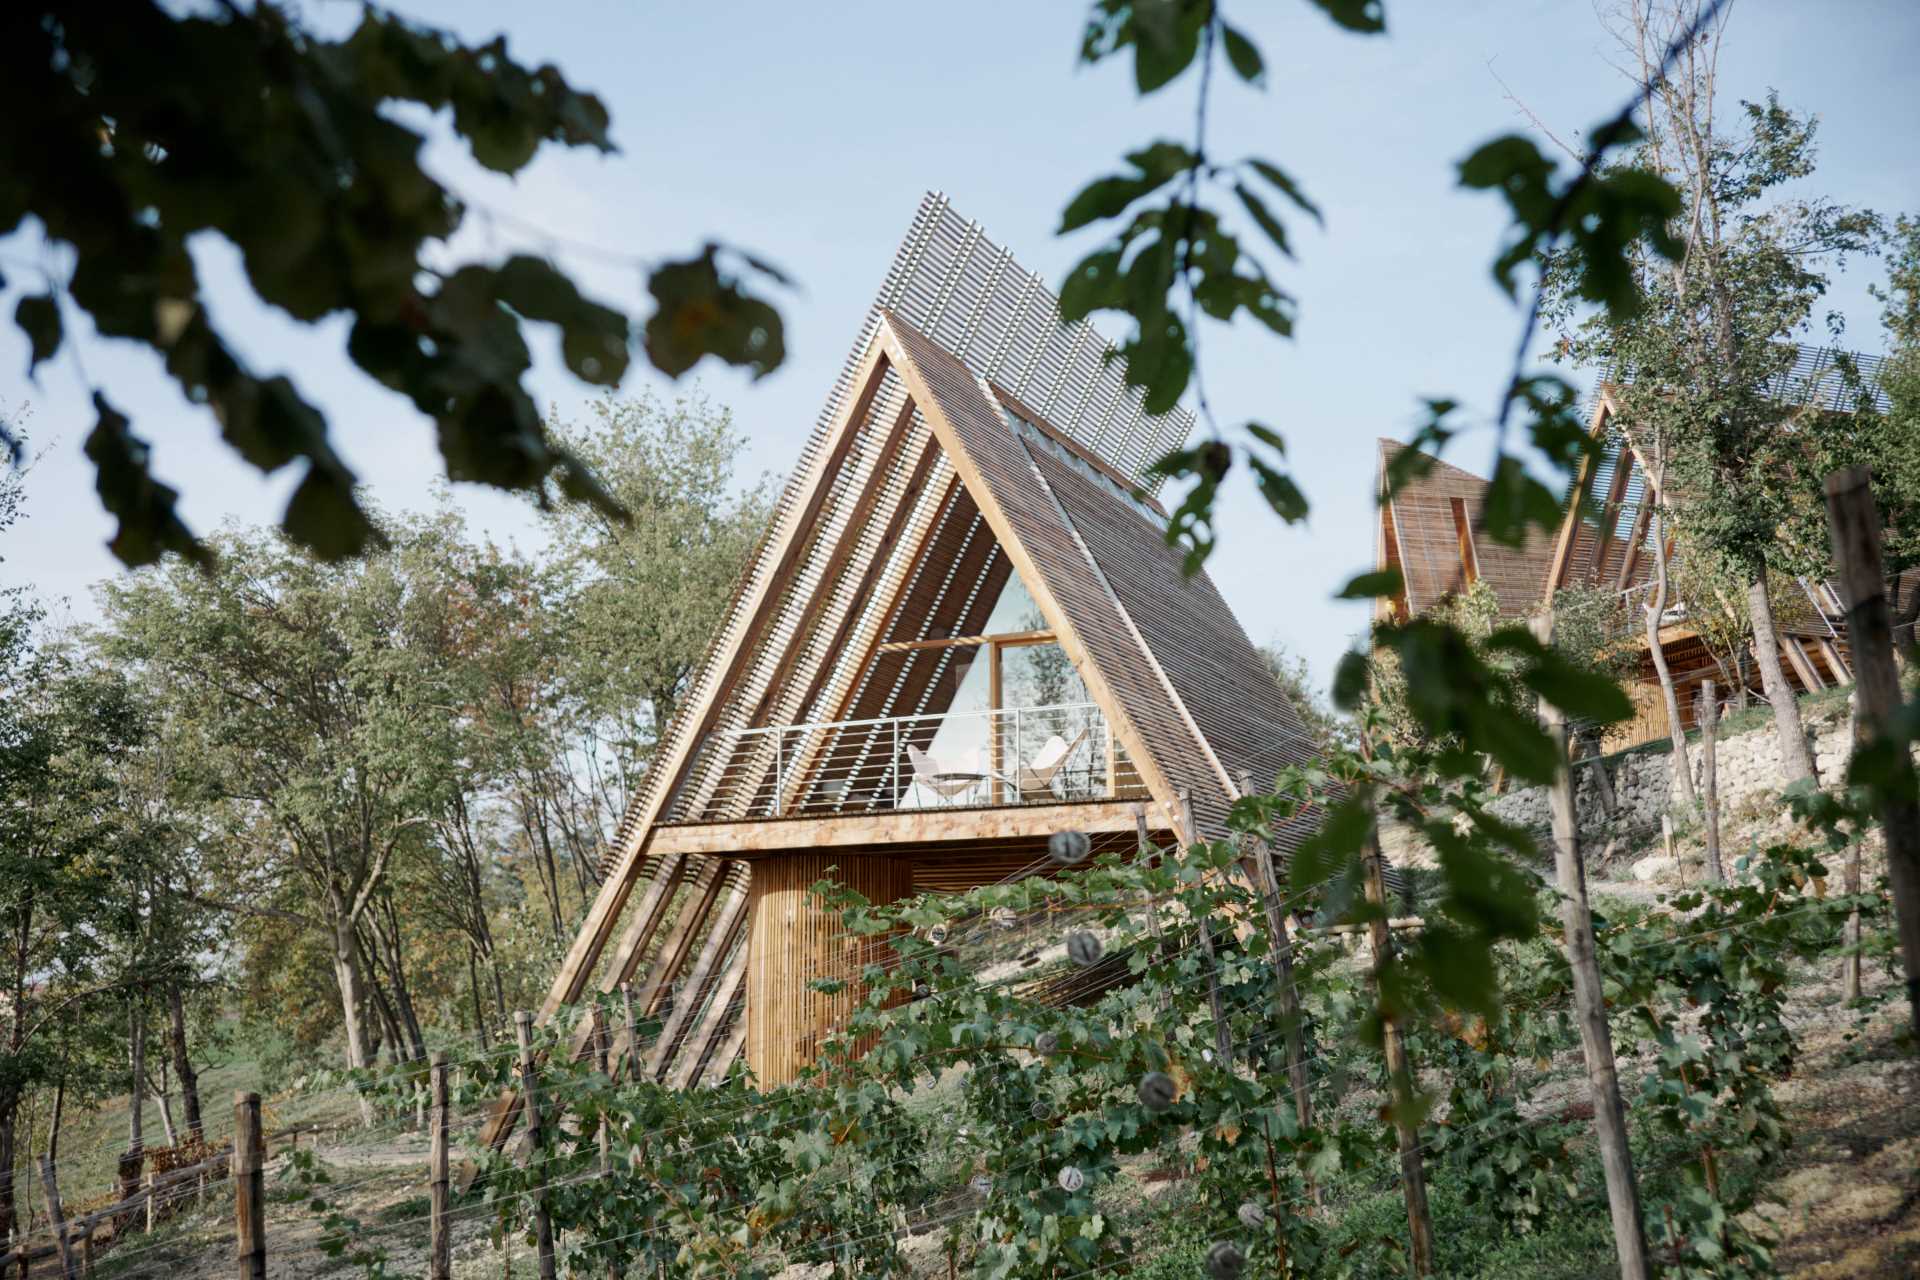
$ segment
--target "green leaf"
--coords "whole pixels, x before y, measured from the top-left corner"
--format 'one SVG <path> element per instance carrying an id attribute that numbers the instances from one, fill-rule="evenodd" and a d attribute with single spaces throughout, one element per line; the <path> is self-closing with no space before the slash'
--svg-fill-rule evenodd
<path id="1" fill-rule="evenodd" d="M 1385 32 L 1384 7 L 1380 0 L 1309 0 L 1339 26 L 1347 30 L 1367 34 Z"/>
<path id="2" fill-rule="evenodd" d="M 1350 650 L 1342 655 L 1338 663 L 1331 689 L 1331 695 L 1334 705 L 1341 710 L 1351 710 L 1359 706 L 1369 686 L 1369 663 L 1366 655 L 1356 650 Z"/>
<path id="3" fill-rule="evenodd" d="M 57 302 L 51 294 L 22 297 L 16 305 L 15 323 L 29 337 L 30 353 L 28 372 L 30 377 L 38 364 L 52 357 L 62 341 L 62 322 Z"/>
<path id="4" fill-rule="evenodd" d="M 1119 216 L 1131 203 L 1158 189 L 1193 166 L 1195 159 L 1191 151 L 1182 144 L 1161 139 L 1145 148 L 1127 154 L 1125 158 L 1135 171 L 1097 179 L 1077 193 L 1064 210 L 1058 233 L 1064 234 L 1097 220 Z"/>
<path id="5" fill-rule="evenodd" d="M 614 387 L 623 379 L 628 363 L 629 332 L 626 317 L 618 311 L 590 302 L 579 293 L 573 282 L 545 261 L 522 255 L 511 258 L 498 270 L 499 299 L 528 319 L 553 323 L 563 330 L 563 355 L 570 370 L 585 382 Z"/>
<path id="6" fill-rule="evenodd" d="M 1284 225 L 1275 217 L 1262 199 L 1244 184 L 1236 184 L 1234 188 L 1236 194 L 1249 214 L 1281 253 L 1289 257 L 1293 256 Z"/>
<path id="7" fill-rule="evenodd" d="M 1551 490 L 1527 472 L 1520 459 L 1504 453 L 1496 464 L 1493 477 L 1487 485 L 1484 526 L 1489 537 L 1505 545 L 1517 547 L 1524 544 L 1532 527 L 1551 532 L 1559 528 L 1563 514 L 1561 503 Z"/>
<path id="8" fill-rule="evenodd" d="M 1351 579 L 1336 595 L 1335 599 L 1367 599 L 1397 596 L 1405 587 L 1401 570 L 1390 568 L 1360 574 Z"/>
<path id="9" fill-rule="evenodd" d="M 769 304 L 746 293 L 718 269 L 718 246 L 710 242 L 696 257 L 659 266 L 648 278 L 648 287 L 659 306 L 645 327 L 646 348 L 652 364 L 670 376 L 679 377 L 706 355 L 749 368 L 757 379 L 773 371 L 784 360 L 784 334 L 780 316 Z"/>
<path id="10" fill-rule="evenodd" d="M 1221 34 L 1226 55 L 1229 63 L 1242 80 L 1253 85 L 1264 86 L 1264 61 L 1258 49 L 1242 32 L 1223 20 L 1221 24 Z"/>
<path id="11" fill-rule="evenodd" d="M 1418 945 L 1408 958 L 1426 976 L 1436 992 L 1448 1005 L 1490 1015 L 1500 1007 L 1490 940 L 1478 937 L 1471 937 L 1454 927 L 1432 923 L 1421 933 Z"/>
<path id="12" fill-rule="evenodd" d="M 1249 420 L 1245 425 L 1245 429 L 1257 440 L 1274 450 L 1279 456 L 1284 457 L 1287 451 L 1284 440 L 1277 431 L 1257 421 Z"/>
<path id="13" fill-rule="evenodd" d="M 129 421 L 96 392 L 93 399 L 98 422 L 85 441 L 84 452 L 96 469 L 96 489 L 106 510 L 120 522 L 109 546 L 119 560 L 132 567 L 154 563 L 167 551 L 176 552 L 200 564 L 211 564 L 211 556 L 179 518 L 175 510 L 178 492 L 154 479 L 149 471 L 149 447 L 131 433 Z"/>
<path id="14" fill-rule="evenodd" d="M 1459 183 L 1463 186 L 1479 189 L 1511 186 L 1516 183 L 1544 186 L 1546 176 L 1554 169 L 1555 162 L 1543 154 L 1532 140 L 1519 135 L 1504 135 L 1482 145 L 1458 164 Z"/>
<path id="15" fill-rule="evenodd" d="M 1314 218 L 1316 222 L 1324 222 L 1323 214 L 1317 204 L 1307 197 L 1302 188 L 1285 172 L 1270 162 L 1256 157 L 1249 157 L 1246 164 L 1303 212 Z"/>
<path id="16" fill-rule="evenodd" d="M 1258 457 L 1249 455 L 1248 463 L 1255 475 L 1257 488 L 1273 512 L 1288 524 L 1297 523 L 1305 519 L 1309 511 L 1308 501 L 1296 482 L 1289 476 L 1271 466 Z"/>
<path id="17" fill-rule="evenodd" d="M 336 560 L 358 555 L 373 546 L 384 546 L 386 542 L 354 498 L 352 475 L 343 469 L 314 465 L 293 493 L 281 523 L 291 537 L 322 560 Z"/>

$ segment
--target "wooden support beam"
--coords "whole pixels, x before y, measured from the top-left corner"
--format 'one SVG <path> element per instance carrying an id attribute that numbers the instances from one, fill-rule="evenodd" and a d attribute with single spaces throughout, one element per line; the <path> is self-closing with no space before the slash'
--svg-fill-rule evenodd
<path id="1" fill-rule="evenodd" d="M 261 1125 L 261 1099 L 259 1093 L 240 1091 L 235 1094 L 231 1175 L 235 1192 L 235 1254 L 239 1280 L 265 1280 L 267 1275 L 264 1188 L 265 1151 Z"/>
<path id="2" fill-rule="evenodd" d="M 746 947 L 737 947 L 714 987 L 712 997 L 698 1025 L 686 1038 L 667 1082 L 674 1088 L 685 1089 L 693 1084 L 722 1030 L 733 1017 L 744 1023 L 747 1010 L 733 1008 L 736 998 L 740 996 L 748 967 Z"/>
<path id="3" fill-rule="evenodd" d="M 659 1079 L 669 1062 L 676 1043 L 691 1023 L 719 969 L 744 927 L 748 893 L 747 885 L 739 882 L 733 889 L 710 929 L 692 972 L 676 993 L 673 1010 L 648 1056 L 645 1071 L 646 1077 Z M 806 975 L 794 975 L 796 981 L 805 982 Z"/>
<path id="4" fill-rule="evenodd" d="M 1112 800 L 962 809 L 940 808 L 870 812 L 814 817 L 660 826 L 653 836 L 654 848 L 674 854 L 743 857 L 813 848 L 852 848 L 936 844 L 955 841 L 988 842 L 1045 836 L 1063 829 L 1083 830 L 1091 834 L 1133 830 L 1133 801 Z M 1166 829 L 1164 821 L 1156 821 L 1156 829 Z"/>
<path id="5" fill-rule="evenodd" d="M 711 912 L 727 877 L 728 864 L 718 858 L 705 859 L 695 879 L 692 890 L 650 969 L 647 979 L 634 998 L 642 1017 L 650 1017 L 656 1013 L 674 977 L 678 975 L 691 952 L 693 943 L 699 929 Z M 624 1053 L 627 1047 L 623 1044 L 619 1050 Z"/>
<path id="6" fill-rule="evenodd" d="M 1782 632 L 1780 636 L 1780 651 L 1786 656 L 1800 678 L 1804 689 L 1810 692 L 1820 691 L 1826 687 L 1795 636 Z"/>
<path id="7" fill-rule="evenodd" d="M 1594 456 L 1587 455 L 1582 458 L 1572 490 L 1572 497 L 1557 537 L 1544 588 L 1543 604 L 1550 607 L 1555 592 L 1564 585 L 1572 549 L 1577 539 L 1582 501 L 1592 483 L 1595 466 Z M 1607 422 L 1614 410 L 1611 398 L 1603 386 L 1589 425 L 1589 435 L 1604 440 Z"/>
<path id="8" fill-rule="evenodd" d="M 743 1050 L 748 1032 L 746 1011 L 743 1009 L 735 1019 L 724 1041 L 709 1058 L 703 1072 L 703 1081 L 707 1083 L 717 1082 L 723 1077 Z"/>
<path id="9" fill-rule="evenodd" d="M 748 723 L 755 726 L 766 724 L 777 695 L 786 688 L 796 663 L 807 650 L 810 635 L 830 602 L 836 597 L 839 579 L 859 547 L 861 534 L 885 490 L 885 481 L 910 435 L 915 410 L 913 400 L 905 396 L 867 471 L 864 484 L 821 571 L 817 587 L 790 632 L 784 653 L 767 683 L 766 690 Z"/>
<path id="10" fill-rule="evenodd" d="M 1636 515 L 1627 550 L 1615 579 L 1614 590 L 1624 592 L 1629 586 L 1647 537 L 1654 506 L 1650 492 L 1643 499 Z"/>
<path id="11" fill-rule="evenodd" d="M 1596 581 L 1603 571 L 1614 534 L 1625 492 L 1637 458 L 1623 449 L 1618 456 L 1609 489 L 1598 516 L 1597 534 L 1592 561 L 1593 574 Z"/>
<path id="12" fill-rule="evenodd" d="M 1829 637 L 1821 636 L 1816 639 L 1820 650 L 1834 676 L 1836 683 L 1840 685 L 1851 684 L 1853 679 L 1851 671 L 1845 662 L 1837 647 Z"/>
<path id="13" fill-rule="evenodd" d="M 893 642 L 877 645 L 873 650 L 875 654 L 958 647 L 971 647 L 992 644 L 1007 646 L 1046 643 L 1055 640 L 1054 632 L 1042 629 L 1024 632 Z"/>

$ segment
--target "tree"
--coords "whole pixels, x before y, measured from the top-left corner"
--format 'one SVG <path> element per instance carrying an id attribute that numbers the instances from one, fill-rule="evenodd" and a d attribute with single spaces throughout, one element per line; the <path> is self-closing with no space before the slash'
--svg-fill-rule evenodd
<path id="1" fill-rule="evenodd" d="M 85 1095 L 97 1088 L 96 1073 L 112 1070 L 114 1034 L 99 1038 L 103 1026 L 126 1027 L 128 976 L 113 963 L 115 944 L 125 939 L 127 892 L 117 873 L 126 865 L 128 828 L 122 820 L 112 764 L 137 745 L 144 725 L 124 682 L 89 670 L 35 632 L 42 620 L 38 606 L 16 593 L 0 598 L 0 934 L 5 940 L 5 988 L 0 994 L 5 1050 L 0 1056 L 0 1239 L 13 1227 L 19 1105 L 30 1090 L 51 1087 L 63 1101 L 69 1089 Z M 95 1005 L 121 1013 L 109 1023 L 86 1016 Z"/>
<path id="2" fill-rule="evenodd" d="M 696 392 L 668 402 L 649 396 L 598 402 L 587 422 L 555 424 L 554 434 L 596 470 L 630 518 L 617 521 L 589 503 L 556 501 L 546 509 L 556 552 L 555 607 L 566 642 L 560 649 L 561 675 L 579 721 L 575 730 L 588 748 L 577 772 L 593 781 L 605 831 L 610 832 L 725 615 L 736 581 L 771 517 L 771 495 L 764 477 L 742 487 L 736 468 L 744 442 L 728 411 Z"/>
<path id="3" fill-rule="evenodd" d="M 1836 415 L 1816 410 L 1823 384 L 1794 387 L 1792 370 L 1831 270 L 1848 255 L 1869 249 L 1879 229 L 1876 216 L 1820 198 L 1797 198 L 1781 188 L 1814 172 L 1816 123 L 1785 108 L 1775 97 L 1741 104 L 1739 133 L 1724 131 L 1717 116 L 1717 54 L 1725 17 L 1687 0 L 1631 0 L 1615 29 L 1648 105 L 1644 142 L 1619 165 L 1675 186 L 1683 198 L 1658 235 L 1638 238 L 1628 259 L 1644 304 L 1632 314 L 1585 314 L 1569 286 L 1582 272 L 1564 256 L 1548 272 L 1547 308 L 1559 323 L 1565 357 L 1614 372 L 1623 427 L 1661 441 L 1661 502 L 1690 539 L 1741 571 L 1764 688 L 1773 707 L 1784 770 L 1789 780 L 1814 774 L 1791 687 L 1782 669 L 1767 568 L 1800 573 L 1794 541 L 1781 536 L 1784 515 L 1818 487 L 1802 485 L 1811 436 L 1834 435 Z M 1677 68 L 1661 74 L 1661 50 L 1676 46 L 1676 36 L 1700 26 L 1700 37 L 1683 43 Z"/>
<path id="4" fill-rule="evenodd" d="M 218 565 L 206 571 L 181 561 L 106 587 L 105 654 L 138 670 L 191 744 L 203 785 L 232 811 L 219 880 L 231 888 L 210 902 L 224 909 L 297 921 L 325 939 L 346 1033 L 348 1066 L 370 1066 L 374 1047 L 369 1023 L 383 994 L 371 985 L 379 965 L 403 1005 L 405 967 L 375 920 L 393 862 L 420 841 L 445 779 L 440 767 L 453 697 L 428 641 L 444 602 L 411 587 L 391 553 L 335 566 L 318 563 L 280 537 L 233 533 L 218 540 Z"/>
<path id="5" fill-rule="evenodd" d="M 1863 459 L 1869 466 L 1877 505 L 1886 516 L 1883 548 L 1889 573 L 1896 573 L 1920 562 L 1920 469 L 1911 464 L 1920 446 L 1920 215 L 1902 215 L 1894 221 L 1887 257 L 1887 285 L 1873 289 L 1883 306 L 1882 320 L 1891 340 L 1889 356 L 1879 372 L 1878 383 L 1888 402 L 1886 428 L 1875 457 Z M 1910 591 L 1900 614 L 1894 620 L 1894 641 L 1911 663 L 1920 615 L 1920 587 Z"/>
<path id="6" fill-rule="evenodd" d="M 420 164 L 423 136 L 394 117 L 392 103 L 445 112 L 478 164 L 512 175 L 546 143 L 614 151 L 605 107 L 549 66 L 529 69 L 510 57 L 503 37 L 479 47 L 369 4 L 349 36 L 331 41 L 309 30 L 293 10 L 268 2 L 185 9 L 142 0 L 105 10 L 34 2 L 3 7 L 0 32 L 0 236 L 36 217 L 46 238 L 71 250 L 74 270 L 16 306 L 36 366 L 71 340 L 65 316 L 84 312 L 97 334 L 150 346 L 189 401 L 207 407 L 233 450 L 264 472 L 306 463 L 282 522 L 289 538 L 326 558 L 354 554 L 377 543 L 379 531 L 354 492 L 355 477 L 329 443 L 326 419 L 287 378 L 248 370 L 202 302 L 189 240 L 210 231 L 234 244 L 260 301 L 308 324 L 342 313 L 352 321 L 346 352 L 366 376 L 405 395 L 433 422 L 449 477 L 532 491 L 551 483 L 614 514 L 619 509 L 582 464 L 549 436 L 520 378 L 530 363 L 523 322 L 558 326 L 569 370 L 592 385 L 618 386 L 637 338 L 654 367 L 676 377 L 709 353 L 764 375 L 783 360 L 781 317 L 742 282 L 780 280 L 775 270 L 713 242 L 686 258 L 646 264 L 656 310 L 638 335 L 625 314 L 585 298 L 549 261 L 528 256 L 444 268 L 435 250 L 459 231 L 467 205 Z M 169 549 L 202 559 L 206 550 L 175 512 L 176 492 L 151 476 L 150 448 L 100 387 L 93 392 L 97 422 L 86 442 L 102 503 L 120 522 L 111 548 L 127 564 L 149 564 Z M 0 423 L 0 443 L 20 459 L 19 443 Z"/>

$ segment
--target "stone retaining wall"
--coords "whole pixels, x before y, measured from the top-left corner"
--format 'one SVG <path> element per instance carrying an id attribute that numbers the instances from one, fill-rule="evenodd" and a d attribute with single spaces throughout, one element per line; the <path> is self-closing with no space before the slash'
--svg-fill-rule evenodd
<path id="1" fill-rule="evenodd" d="M 1783 786 L 1775 728 L 1770 717 L 1759 726 L 1718 741 L 1716 755 L 1721 813 L 1730 813 L 1744 802 L 1777 793 Z M 1673 786 L 1670 753 L 1641 751 L 1603 759 L 1612 779 L 1618 805 L 1616 828 L 1631 831 L 1658 829 L 1661 812 L 1679 807 L 1678 797 L 1670 797 Z M 1851 728 L 1844 704 L 1837 713 L 1827 710 L 1817 719 L 1809 715 L 1804 724 L 1812 736 L 1816 767 L 1823 781 L 1839 780 L 1850 752 Z M 1547 790 L 1536 786 L 1499 797 L 1488 807 L 1498 816 L 1544 833 L 1551 826 Z M 1578 763 L 1577 811 L 1582 832 L 1596 832 L 1605 827 L 1593 774 L 1593 762 Z M 1697 739 L 1687 744 L 1697 791 L 1704 760 Z"/>

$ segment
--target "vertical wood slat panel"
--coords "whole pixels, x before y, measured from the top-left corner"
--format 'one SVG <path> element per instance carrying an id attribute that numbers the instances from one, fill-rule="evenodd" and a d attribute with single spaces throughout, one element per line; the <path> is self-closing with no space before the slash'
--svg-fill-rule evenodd
<path id="1" fill-rule="evenodd" d="M 908 860 L 876 855 L 837 856 L 799 852 L 755 860 L 749 899 L 746 1054 L 761 1087 L 789 1083 L 816 1058 L 820 1041 L 848 1017 L 864 994 L 856 980 L 861 969 L 891 953 L 887 944 L 848 937 L 840 926 L 838 913 L 825 907 L 808 892 L 812 884 L 828 877 L 847 885 L 876 903 L 890 902 L 913 892 L 912 865 Z M 841 978 L 848 985 L 835 995 L 814 990 L 810 984 L 820 978 Z"/>

